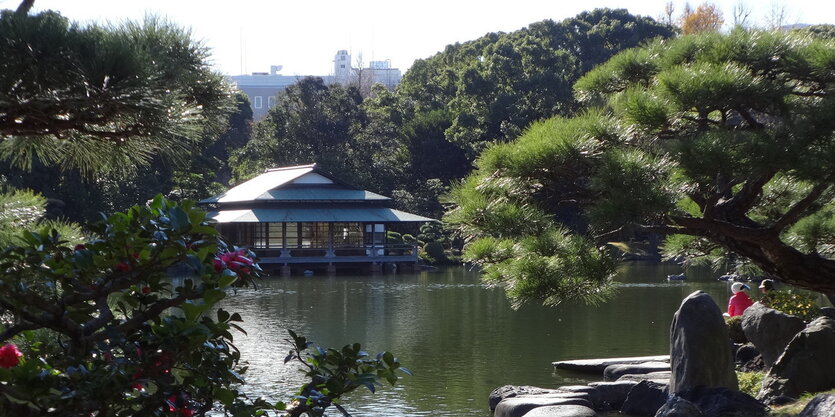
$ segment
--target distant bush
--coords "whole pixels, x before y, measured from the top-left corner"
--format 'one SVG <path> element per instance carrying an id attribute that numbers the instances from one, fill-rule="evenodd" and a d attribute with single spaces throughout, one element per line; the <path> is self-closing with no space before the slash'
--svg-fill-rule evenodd
<path id="1" fill-rule="evenodd" d="M 429 242 L 424 245 L 423 249 L 428 261 L 432 263 L 443 263 L 448 261 L 445 252 L 442 242 L 435 242 Z"/>
<path id="2" fill-rule="evenodd" d="M 403 243 L 402 235 L 400 233 L 392 231 L 387 231 L 387 237 L 386 235 L 387 241 L 387 243 L 392 244 L 396 244 Z"/>
<path id="3" fill-rule="evenodd" d="M 412 245 L 417 244 L 418 241 L 413 235 L 409 234 L 403 234 L 402 237 L 402 241 L 404 244 L 408 244 Z"/>
<path id="4" fill-rule="evenodd" d="M 774 290 L 766 294 L 761 301 L 764 304 L 773 309 L 799 317 L 808 323 L 819 316 L 820 312 L 815 299 L 809 295 L 791 290 Z"/>

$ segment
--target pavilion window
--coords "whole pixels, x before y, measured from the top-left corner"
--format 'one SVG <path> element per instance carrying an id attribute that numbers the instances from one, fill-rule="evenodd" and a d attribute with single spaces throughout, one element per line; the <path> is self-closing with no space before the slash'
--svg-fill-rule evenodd
<path id="1" fill-rule="evenodd" d="M 295 248 L 299 247 L 299 230 L 298 223 L 294 222 L 290 223 L 285 223 L 284 235 L 286 248 Z"/>
<path id="2" fill-rule="evenodd" d="M 253 248 L 268 248 L 268 223 L 254 223 L 253 244 Z"/>
<path id="3" fill-rule="evenodd" d="M 322 248 L 330 246 L 330 223 L 301 223 L 301 246 L 304 247 Z"/>
<path id="4" fill-rule="evenodd" d="M 363 231 L 361 223 L 354 223 L 333 223 L 333 241 L 335 247 L 361 247 L 363 243 Z"/>
<path id="5" fill-rule="evenodd" d="M 284 248 L 284 238 L 283 223 L 267 223 L 268 227 L 267 248 Z"/>
<path id="6" fill-rule="evenodd" d="M 383 246 L 385 243 L 385 224 L 365 224 L 365 233 L 364 240 L 366 245 Z"/>

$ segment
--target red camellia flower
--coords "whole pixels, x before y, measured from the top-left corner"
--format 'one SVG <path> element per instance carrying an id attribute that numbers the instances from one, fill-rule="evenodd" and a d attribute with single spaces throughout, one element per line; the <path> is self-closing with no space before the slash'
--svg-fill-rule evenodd
<path id="1" fill-rule="evenodd" d="M 114 267 L 118 270 L 124 272 L 126 272 L 130 270 L 130 266 L 127 264 L 123 262 L 120 262 Z"/>
<path id="2" fill-rule="evenodd" d="M 23 356 L 21 352 L 18 349 L 16 345 L 12 344 L 6 344 L 0 348 L 0 367 L 5 368 L 10 368 L 15 366 L 19 364 L 20 360 L 19 358 Z"/>
<path id="3" fill-rule="evenodd" d="M 149 294 L 151 291 L 150 287 L 149 287 L 146 286 L 142 288 L 141 292 L 144 294 Z"/>
<path id="4" fill-rule="evenodd" d="M 81 250 L 85 249 L 87 247 L 83 244 L 77 244 L 76 246 L 75 244 L 74 250 L 78 251 Z"/>

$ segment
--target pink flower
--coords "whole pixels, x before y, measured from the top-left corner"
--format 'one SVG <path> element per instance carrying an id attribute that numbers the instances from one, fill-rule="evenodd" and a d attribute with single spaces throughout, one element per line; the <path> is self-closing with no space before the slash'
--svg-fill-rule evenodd
<path id="1" fill-rule="evenodd" d="M 0 367 L 5 368 L 10 368 L 15 366 L 19 364 L 20 360 L 19 358 L 23 356 L 21 352 L 18 349 L 16 345 L 12 344 L 6 344 L 0 348 Z"/>

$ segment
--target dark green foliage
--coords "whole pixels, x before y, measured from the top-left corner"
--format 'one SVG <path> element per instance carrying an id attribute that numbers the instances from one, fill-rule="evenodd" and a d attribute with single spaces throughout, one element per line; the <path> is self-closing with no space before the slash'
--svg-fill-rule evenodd
<path id="1" fill-rule="evenodd" d="M 272 108 L 266 118 L 258 124 L 253 134 L 253 139 L 234 156 L 237 178 L 247 178 L 262 172 L 267 168 L 305 164 L 315 162 L 321 164 L 334 174 L 352 183 L 355 171 L 352 167 L 354 154 L 350 145 L 356 130 L 364 124 L 364 117 L 360 107 L 362 99 L 355 88 L 344 88 L 337 84 L 326 86 L 321 78 L 306 78 L 291 86 L 279 94 L 276 106 Z"/>
<path id="2" fill-rule="evenodd" d="M 451 125 L 445 134 L 446 140 L 464 150 L 471 161 L 488 143 L 508 141 L 515 138 L 532 122 L 555 115 L 571 115 L 578 107 L 571 94 L 572 84 L 582 75 L 620 51 L 640 45 L 657 37 L 667 38 L 673 35 L 673 29 L 647 18 L 630 15 L 626 10 L 597 9 L 560 22 L 546 20 L 512 33 L 490 33 L 479 39 L 461 44 L 450 45 L 441 53 L 425 60 L 417 60 L 405 77 L 397 91 L 414 102 L 417 114 L 440 110 L 451 111 Z"/>
<path id="3" fill-rule="evenodd" d="M 304 415 L 311 416 L 324 416 L 325 411 L 332 405 L 346 416 L 350 416 L 339 402 L 341 397 L 361 387 L 367 388 L 373 394 L 383 379 L 393 386 L 399 378 L 398 371 L 411 375 L 411 371 L 401 366 L 399 360 L 389 352 L 380 352 L 373 359 L 364 351 L 359 343 L 345 346 L 341 349 L 323 348 L 316 345 L 292 331 L 288 330 L 292 347 L 284 362 L 300 363 L 305 374 L 311 381 L 303 385 L 293 401 L 288 406 L 287 415 L 291 417 Z"/>
<path id="4" fill-rule="evenodd" d="M 445 218 L 471 242 L 466 257 L 485 264 L 485 270 L 517 294 L 528 288 L 557 302 L 572 289 L 558 281 L 567 274 L 542 260 L 531 244 L 561 225 L 591 237 L 588 250 L 629 233 L 661 233 L 670 236 L 664 247 L 669 257 L 703 258 L 725 267 L 730 258 L 794 285 L 831 294 L 835 293 L 835 267 L 831 243 L 835 189 L 835 120 L 831 116 L 835 103 L 835 44 L 831 41 L 795 33 L 736 30 L 727 35 L 709 34 L 655 42 L 643 48 L 623 52 L 581 78 L 574 86 L 580 100 L 605 107 L 570 119 L 555 118 L 534 124 L 514 143 L 493 145 L 479 156 L 476 171 L 448 194 L 453 205 Z M 591 268 L 587 281 L 600 284 L 602 268 Z M 580 283 L 585 273 L 576 268 Z M 549 295 L 547 288 L 559 288 Z"/>
<path id="5" fill-rule="evenodd" d="M 207 124 L 213 124 L 218 114 L 223 113 L 229 91 L 221 76 L 209 70 L 207 49 L 192 40 L 187 32 L 162 20 L 149 18 L 141 24 L 129 23 L 119 26 L 78 26 L 52 11 L 29 15 L 4 10 L 0 19 L 0 85 L 0 155 L 18 166 L 30 168 L 35 160 L 89 172 L 102 170 L 102 166 L 115 170 L 122 170 L 148 163 L 153 155 L 164 153 L 173 158 L 199 137 Z"/>
<path id="6" fill-rule="evenodd" d="M 423 247 L 423 252 L 428 259 L 432 263 L 444 263 L 448 260 L 446 255 L 444 245 L 440 242 L 436 241 L 432 241 L 426 243 Z"/>

